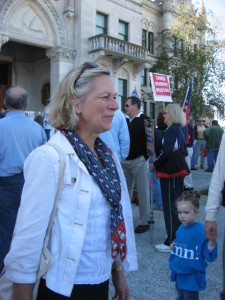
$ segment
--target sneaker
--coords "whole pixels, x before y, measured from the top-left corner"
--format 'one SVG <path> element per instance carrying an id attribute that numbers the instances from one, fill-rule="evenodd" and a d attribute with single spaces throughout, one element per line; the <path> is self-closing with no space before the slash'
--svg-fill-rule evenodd
<path id="1" fill-rule="evenodd" d="M 147 231 L 147 229 L 148 231 L 150 227 L 149 223 L 148 225 L 139 225 L 135 228 L 134 232 L 140 234 L 138 233 L 143 233 Z"/>
<path id="2" fill-rule="evenodd" d="M 172 252 L 171 251 L 170 247 L 164 244 L 159 244 L 155 246 L 155 249 L 160 252 L 168 253 Z"/>

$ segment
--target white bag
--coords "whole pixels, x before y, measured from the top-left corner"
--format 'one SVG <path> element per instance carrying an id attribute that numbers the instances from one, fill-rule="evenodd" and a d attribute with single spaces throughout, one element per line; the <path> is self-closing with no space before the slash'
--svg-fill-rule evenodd
<path id="1" fill-rule="evenodd" d="M 51 253 L 47 247 L 49 239 L 49 236 L 51 229 L 54 217 L 57 209 L 60 196 L 63 185 L 64 172 L 65 168 L 65 163 L 64 156 L 61 149 L 57 145 L 52 143 L 46 144 L 54 147 L 57 151 L 59 155 L 59 170 L 58 185 L 58 189 L 55 198 L 53 210 L 52 210 L 45 237 L 44 240 L 42 250 L 39 266 L 37 271 L 37 275 L 35 285 L 33 291 L 33 300 L 36 300 L 39 286 L 40 280 L 43 275 L 47 273 L 47 272 L 54 263 L 54 259 Z M 12 300 L 13 283 L 7 279 L 4 272 L 0 278 L 0 300 Z"/>

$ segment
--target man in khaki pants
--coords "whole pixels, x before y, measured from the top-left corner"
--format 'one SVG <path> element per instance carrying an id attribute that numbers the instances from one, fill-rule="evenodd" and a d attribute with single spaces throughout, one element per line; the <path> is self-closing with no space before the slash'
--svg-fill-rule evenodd
<path id="1" fill-rule="evenodd" d="M 149 223 L 150 215 L 150 203 L 149 180 L 148 159 L 147 148 L 147 144 L 145 130 L 144 120 L 149 119 L 145 114 L 140 113 L 141 101 L 137 96 L 131 96 L 126 99 L 125 106 L 126 113 L 128 117 L 127 122 L 129 130 L 130 138 L 130 150 L 127 159 L 124 161 L 122 163 L 123 170 L 125 175 L 129 194 L 131 199 L 132 195 L 134 186 L 136 184 L 139 201 L 140 223 L 135 229 L 135 233 L 143 233 L 147 231 L 150 227 Z"/>

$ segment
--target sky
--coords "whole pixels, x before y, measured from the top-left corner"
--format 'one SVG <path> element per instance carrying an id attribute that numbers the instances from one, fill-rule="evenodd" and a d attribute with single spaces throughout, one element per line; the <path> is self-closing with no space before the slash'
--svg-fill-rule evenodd
<path id="1" fill-rule="evenodd" d="M 225 17 L 225 0 L 203 0 L 203 2 L 205 6 L 207 13 L 209 10 L 213 10 L 212 11 L 215 15 L 220 16 L 224 15 Z M 201 0 L 192 0 L 192 3 L 201 3 Z"/>
<path id="2" fill-rule="evenodd" d="M 225 24 L 225 0 L 203 0 L 204 5 L 206 9 L 206 12 L 210 12 L 208 11 L 211 10 L 215 16 L 219 17 L 219 20 L 220 18 L 222 24 Z M 196 7 L 196 8 L 199 7 L 199 3 L 201 3 L 201 0 L 192 0 L 192 2 Z M 224 121 L 220 120 L 220 125 L 224 125 Z M 224 38 L 225 34 L 223 30 L 222 29 L 223 34 L 219 36 L 223 36 L 221 37 Z M 225 83 L 224 81 L 223 90 L 225 94 Z M 225 28 L 224 25 L 222 25 L 222 28 Z M 197 6 L 196 5 L 196 3 L 198 3 Z M 210 20 L 210 18 L 207 19 Z"/>

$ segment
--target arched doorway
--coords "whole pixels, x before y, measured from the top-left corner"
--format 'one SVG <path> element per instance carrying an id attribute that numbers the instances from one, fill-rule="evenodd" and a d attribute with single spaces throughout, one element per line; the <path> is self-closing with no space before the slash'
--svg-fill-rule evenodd
<path id="1" fill-rule="evenodd" d="M 43 111 L 45 107 L 42 101 L 42 91 L 43 87 L 46 82 L 51 83 L 51 59 L 45 54 L 49 51 L 64 44 L 64 30 L 54 5 L 49 1 L 47 6 L 46 1 L 40 0 L 34 1 L 24 0 L 5 0 L 0 8 L 0 74 L 3 74 L 0 77 L 0 106 L 3 105 L 4 94 L 6 87 L 18 85 L 24 87 L 28 92 L 30 100 L 28 109 L 34 111 Z"/>

